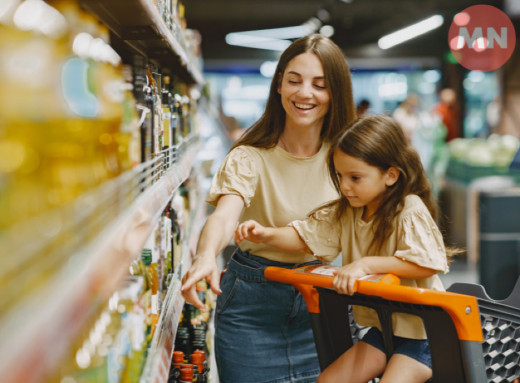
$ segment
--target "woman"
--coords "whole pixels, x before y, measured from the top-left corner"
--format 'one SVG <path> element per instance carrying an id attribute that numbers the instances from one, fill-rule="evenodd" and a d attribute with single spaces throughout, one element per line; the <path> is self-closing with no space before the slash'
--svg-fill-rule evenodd
<path id="1" fill-rule="evenodd" d="M 295 41 L 281 56 L 271 86 L 264 114 L 234 145 L 214 179 L 206 201 L 216 206 L 202 230 L 193 264 L 183 278 L 182 293 L 187 302 L 204 309 L 196 294 L 195 283 L 202 279 L 206 280 L 218 296 L 215 320 L 215 352 L 220 383 L 278 383 L 291 382 L 306 383 L 315 382 L 320 371 L 308 314 L 304 300 L 293 286 L 266 281 L 262 272 L 266 266 L 297 267 L 308 262 L 314 262 L 312 255 L 301 252 L 288 253 L 265 245 L 244 241 L 233 255 L 221 282 L 215 258 L 229 243 L 239 221 L 254 219 L 264 225 L 282 226 L 293 220 L 304 218 L 308 211 L 338 197 L 337 193 L 328 177 L 326 157 L 331 142 L 355 116 L 349 68 L 341 50 L 331 40 L 316 34 Z"/>

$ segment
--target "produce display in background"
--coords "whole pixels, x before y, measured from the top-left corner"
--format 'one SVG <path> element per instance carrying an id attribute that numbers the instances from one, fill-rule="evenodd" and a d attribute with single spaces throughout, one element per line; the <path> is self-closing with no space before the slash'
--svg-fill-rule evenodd
<path id="1" fill-rule="evenodd" d="M 515 155 L 518 151 L 520 147 L 520 139 L 510 135 L 491 135 L 487 139 L 479 138 L 458 138 L 451 141 L 448 144 L 450 155 L 450 160 L 446 176 L 466 182 L 481 177 L 495 175 L 507 175 L 519 177 L 520 172 L 515 172 L 510 170 L 510 165 Z"/>

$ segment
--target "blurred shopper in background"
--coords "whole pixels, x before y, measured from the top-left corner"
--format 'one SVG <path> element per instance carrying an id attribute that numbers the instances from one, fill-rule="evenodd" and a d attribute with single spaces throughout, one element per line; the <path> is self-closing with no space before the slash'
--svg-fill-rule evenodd
<path id="1" fill-rule="evenodd" d="M 358 118 L 363 116 L 367 114 L 369 110 L 370 106 L 370 101 L 366 99 L 363 99 L 357 104 L 356 109 L 356 113 Z"/>
<path id="2" fill-rule="evenodd" d="M 440 99 L 439 103 L 434 107 L 433 112 L 439 115 L 441 119 L 447 130 L 446 141 L 447 143 L 453 139 L 461 136 L 459 118 L 459 109 L 457 103 L 457 97 L 454 89 L 446 88 L 442 89 L 439 95 Z"/>
<path id="3" fill-rule="evenodd" d="M 195 283 L 204 278 L 218 295 L 215 319 L 215 352 L 220 383 L 308 383 L 315 382 L 320 372 L 312 330 L 306 304 L 298 291 L 293 286 L 265 280 L 264 268 L 271 265 L 292 268 L 306 264 L 320 262 L 307 252 L 285 252 L 266 245 L 243 241 L 232 256 L 221 281 L 216 258 L 229 243 L 239 222 L 254 219 L 266 226 L 284 226 L 296 219 L 303 219 L 308 211 L 339 197 L 328 175 L 326 157 L 332 142 L 356 116 L 349 67 L 340 49 L 329 38 L 316 34 L 297 40 L 282 54 L 273 77 L 264 114 L 233 146 L 213 180 L 206 202 L 216 206 L 203 228 L 192 266 L 183 278 L 182 293 L 186 300 L 203 310 L 203 306 L 196 294 Z"/>
<path id="4" fill-rule="evenodd" d="M 442 116 L 433 111 L 431 113 L 421 110 L 421 101 L 419 96 L 414 93 L 410 93 L 394 112 L 393 117 L 401 126 L 409 142 L 417 151 L 421 159 L 422 164 L 426 172 L 435 196 L 440 192 L 447 165 L 446 129 L 442 120 Z"/>
<path id="5" fill-rule="evenodd" d="M 419 106 L 419 96 L 414 93 L 409 93 L 405 100 L 397 107 L 393 114 L 393 116 L 396 120 L 402 127 L 406 137 L 409 143 L 411 143 L 414 134 L 419 128 L 420 123 L 418 110 Z"/>

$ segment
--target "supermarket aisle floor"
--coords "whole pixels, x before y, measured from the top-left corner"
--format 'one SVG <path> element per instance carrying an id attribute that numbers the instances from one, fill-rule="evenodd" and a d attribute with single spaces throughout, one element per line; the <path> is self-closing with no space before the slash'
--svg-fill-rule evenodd
<path id="1" fill-rule="evenodd" d="M 455 260 L 450 266 L 450 271 L 446 274 L 439 274 L 440 277 L 446 289 L 447 288 L 456 282 L 473 283 L 478 283 L 478 272 L 476 268 L 469 266 L 466 260 Z"/>

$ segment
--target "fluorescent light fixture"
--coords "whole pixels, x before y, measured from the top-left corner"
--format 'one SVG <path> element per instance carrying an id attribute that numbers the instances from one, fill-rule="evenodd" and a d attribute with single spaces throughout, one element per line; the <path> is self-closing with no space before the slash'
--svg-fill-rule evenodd
<path id="1" fill-rule="evenodd" d="M 260 68 L 260 72 L 264 77 L 268 78 L 272 78 L 275 73 L 277 65 L 277 61 L 266 61 L 261 64 Z"/>
<path id="2" fill-rule="evenodd" d="M 244 33 L 228 33 L 225 38 L 226 43 L 230 45 L 239 46 L 262 49 L 280 51 L 284 51 L 292 42 L 288 40 L 267 38 L 243 34 Z"/>
<path id="3" fill-rule="evenodd" d="M 288 27 L 246 31 L 230 33 L 226 35 L 225 40 L 227 44 L 232 45 L 263 49 L 284 51 L 292 42 L 287 39 L 295 39 L 303 37 L 315 32 L 321 27 L 321 21 L 314 17 L 301 25 Z"/>
<path id="4" fill-rule="evenodd" d="M 435 15 L 424 20 L 384 36 L 378 40 L 378 46 L 382 49 L 387 49 L 404 42 L 426 33 L 441 26 L 444 21 L 443 15 Z"/>

